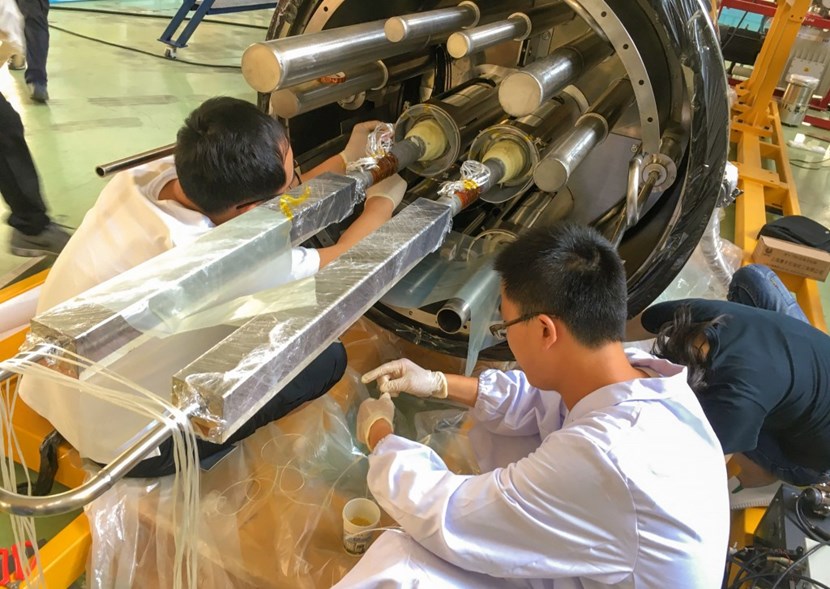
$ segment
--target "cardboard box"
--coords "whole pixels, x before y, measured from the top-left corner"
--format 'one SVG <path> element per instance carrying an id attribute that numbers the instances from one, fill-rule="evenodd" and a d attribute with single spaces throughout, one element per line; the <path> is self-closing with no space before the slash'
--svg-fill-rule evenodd
<path id="1" fill-rule="evenodd" d="M 805 246 L 766 236 L 761 236 L 753 253 L 752 258 L 754 262 L 766 265 L 774 270 L 814 279 L 824 282 L 830 272 L 830 253 L 822 250 Z"/>

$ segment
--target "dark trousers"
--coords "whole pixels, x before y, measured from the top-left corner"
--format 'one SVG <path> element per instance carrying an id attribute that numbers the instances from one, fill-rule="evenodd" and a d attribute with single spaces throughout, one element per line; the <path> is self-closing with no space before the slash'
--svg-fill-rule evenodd
<path id="1" fill-rule="evenodd" d="M 49 37 L 48 18 L 49 4 L 48 0 L 17 0 L 19 8 L 25 20 L 25 32 L 27 68 L 25 74 L 25 82 L 33 84 L 46 84 L 47 80 L 46 66 L 49 47 Z"/>
<path id="2" fill-rule="evenodd" d="M 11 226 L 28 235 L 36 235 L 42 232 L 50 222 L 40 191 L 39 181 L 36 169 L 24 137 L 24 129 L 19 115 L 0 92 L 0 193 L 12 212 L 8 220 Z"/>
<path id="3" fill-rule="evenodd" d="M 200 440 L 196 440 L 200 461 L 228 449 L 235 443 L 248 437 L 261 427 L 275 421 L 306 402 L 322 396 L 342 378 L 346 368 L 347 359 L 345 349 L 341 343 L 337 342 L 328 347 L 306 368 L 247 422 L 224 444 L 216 444 Z M 127 476 L 132 477 L 155 477 L 173 474 L 175 470 L 172 440 L 168 439 L 158 447 L 162 455 L 146 459 L 137 465 Z"/>

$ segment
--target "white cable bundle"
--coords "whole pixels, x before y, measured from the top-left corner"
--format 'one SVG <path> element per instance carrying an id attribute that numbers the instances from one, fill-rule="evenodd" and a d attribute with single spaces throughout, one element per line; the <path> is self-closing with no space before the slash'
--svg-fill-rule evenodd
<path id="1" fill-rule="evenodd" d="M 188 587 L 195 588 L 197 584 L 197 560 L 195 550 L 198 539 L 199 480 L 198 459 L 195 435 L 186 414 L 162 398 L 108 370 L 104 366 L 70 352 L 52 347 L 52 352 L 44 354 L 45 363 L 49 365 L 74 367 L 85 380 L 96 375 L 120 390 L 82 380 L 78 380 L 41 364 L 16 358 L 0 362 L 1 368 L 23 376 L 34 376 L 77 389 L 82 394 L 88 394 L 167 425 L 171 431 L 176 469 L 173 484 L 173 520 L 179 523 L 175 538 L 174 589 L 182 587 L 185 572 Z M 13 392 L 7 380 L 5 402 L 0 404 L 3 441 L 0 468 L 3 488 L 16 492 L 14 457 L 15 450 L 25 471 L 22 454 L 12 426 L 12 418 L 17 396 L 17 386 Z M 11 517 L 15 543 L 22 549 L 26 540 L 30 540 L 35 548 L 37 562 L 39 563 L 33 517 Z M 25 566 L 27 580 L 32 572 Z M 38 565 L 38 576 L 42 579 L 42 573 Z"/>

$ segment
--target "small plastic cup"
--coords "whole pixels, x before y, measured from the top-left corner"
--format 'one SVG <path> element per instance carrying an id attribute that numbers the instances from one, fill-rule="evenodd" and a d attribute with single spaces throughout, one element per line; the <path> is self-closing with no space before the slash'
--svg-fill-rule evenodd
<path id="1" fill-rule="evenodd" d="M 381 515 L 380 508 L 373 500 L 362 498 L 351 499 L 345 506 L 342 513 L 343 517 L 343 545 L 348 553 L 355 555 L 363 554 L 368 548 L 371 543 L 374 530 L 378 527 Z"/>

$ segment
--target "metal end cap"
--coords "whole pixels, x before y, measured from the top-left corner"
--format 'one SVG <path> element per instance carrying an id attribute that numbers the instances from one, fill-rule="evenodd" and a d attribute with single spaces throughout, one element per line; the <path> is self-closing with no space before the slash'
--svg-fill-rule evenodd
<path id="1" fill-rule="evenodd" d="M 499 101 L 504 111 L 510 115 L 516 117 L 526 116 L 532 113 L 541 106 L 543 99 L 543 90 L 541 85 L 535 77 L 525 72 L 516 72 L 508 75 L 501 83 L 499 89 Z"/>
<path id="2" fill-rule="evenodd" d="M 455 59 L 459 59 L 467 56 L 471 48 L 470 40 L 468 34 L 457 32 L 451 35 L 448 39 L 446 45 L 449 54 Z"/>
<path id="3" fill-rule="evenodd" d="M 543 160 L 538 164 L 533 173 L 533 178 L 536 185 L 542 190 L 548 192 L 555 192 L 561 189 L 568 182 L 569 176 L 569 171 L 565 164 L 558 159 L 549 157 Z"/>
<path id="4" fill-rule="evenodd" d="M 384 32 L 388 41 L 395 43 L 403 41 L 406 37 L 408 33 L 408 27 L 405 21 L 399 17 L 394 17 L 387 20 L 384 26 Z"/>
<path id="5" fill-rule="evenodd" d="M 246 82 L 255 90 L 262 93 L 269 93 L 278 89 L 282 76 L 281 66 L 276 55 L 266 44 L 256 43 L 249 46 L 243 54 L 241 62 L 241 71 Z"/>

